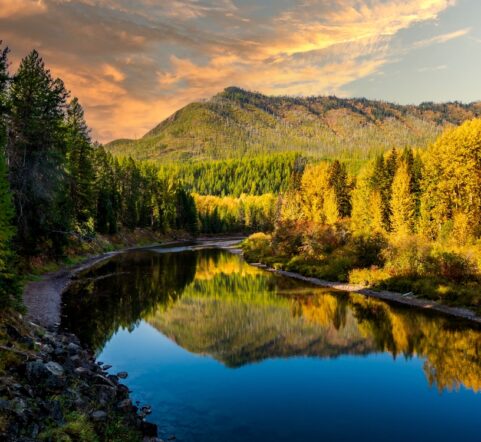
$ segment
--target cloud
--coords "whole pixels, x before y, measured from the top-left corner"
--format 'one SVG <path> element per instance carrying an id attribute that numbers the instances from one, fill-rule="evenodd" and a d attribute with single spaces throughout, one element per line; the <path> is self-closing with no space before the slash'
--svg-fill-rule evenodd
<path id="1" fill-rule="evenodd" d="M 234 85 L 273 94 L 314 95 L 326 93 L 344 94 L 344 88 L 349 82 L 377 73 L 392 56 L 391 39 L 400 31 L 420 22 L 437 19 L 440 13 L 455 4 L 455 0 L 293 0 L 288 8 L 284 2 L 267 3 L 250 1 L 220 0 L 139 0 L 135 2 L 128 0 L 0 0 L 0 25 L 3 39 L 11 46 L 15 64 L 33 47 L 38 48 L 54 74 L 63 78 L 73 94 L 79 97 L 85 108 L 87 117 L 94 130 L 94 136 L 104 141 L 117 137 L 131 137 L 142 134 L 178 108 L 192 101 L 207 98 L 227 86 Z M 434 37 L 417 43 L 417 47 L 442 42 L 465 35 L 470 31 L 466 28 L 452 33 Z"/>
<path id="2" fill-rule="evenodd" d="M 435 36 L 428 39 L 422 40 L 415 43 L 414 46 L 416 48 L 420 48 L 429 46 L 435 44 L 441 44 L 467 35 L 471 30 L 471 28 L 465 28 L 456 31 Z"/>

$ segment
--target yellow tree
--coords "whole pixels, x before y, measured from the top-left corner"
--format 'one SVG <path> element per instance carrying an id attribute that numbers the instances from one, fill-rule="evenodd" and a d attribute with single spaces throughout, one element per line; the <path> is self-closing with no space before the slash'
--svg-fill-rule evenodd
<path id="1" fill-rule="evenodd" d="M 406 235 L 413 232 L 415 219 L 415 211 L 416 209 L 414 196 L 411 191 L 411 178 L 409 172 L 408 166 L 405 162 L 401 162 L 395 173 L 392 186 L 391 209 L 391 224 L 393 233 L 397 235 Z"/>
<path id="2" fill-rule="evenodd" d="M 352 195 L 352 204 L 351 227 L 354 233 L 380 233 L 384 232 L 383 213 L 383 203 L 380 191 L 373 189 L 371 184 L 372 168 L 372 163 L 366 167 L 362 169 L 357 179 L 356 187 Z"/>
<path id="3" fill-rule="evenodd" d="M 329 182 L 330 176 L 328 163 L 325 162 L 308 166 L 303 175 L 301 181 L 301 210 L 303 218 L 312 221 L 319 223 L 323 223 L 326 221 L 324 211 L 324 200 L 330 188 Z"/>
<path id="4" fill-rule="evenodd" d="M 326 224 L 332 225 L 336 223 L 339 219 L 339 210 L 337 198 L 335 190 L 333 188 L 329 188 L 326 192 L 323 203 L 323 212 Z"/>
<path id="5" fill-rule="evenodd" d="M 464 234 L 479 234 L 481 225 L 481 119 L 476 119 L 466 122 L 457 128 L 449 129 L 431 146 L 426 155 L 423 182 L 423 195 L 421 203 L 423 223 L 423 229 L 433 236 L 437 236 L 443 227 L 459 220 L 469 220 L 468 224 L 462 228 L 468 231 Z"/>

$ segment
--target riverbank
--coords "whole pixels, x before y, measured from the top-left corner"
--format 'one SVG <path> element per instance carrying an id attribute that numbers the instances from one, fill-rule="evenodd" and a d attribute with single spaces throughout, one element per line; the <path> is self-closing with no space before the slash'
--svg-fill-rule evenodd
<path id="1" fill-rule="evenodd" d="M 395 291 L 382 289 L 359 284 L 328 280 L 312 276 L 308 276 L 299 271 L 285 270 L 284 265 L 287 261 L 273 255 L 269 252 L 270 246 L 266 246 L 264 238 L 258 243 L 249 241 L 250 237 L 240 248 L 246 261 L 252 265 L 283 276 L 301 280 L 316 285 L 330 288 L 341 291 L 357 293 L 386 301 L 422 309 L 434 311 L 480 324 L 481 324 L 481 315 L 463 306 L 457 306 L 449 305 L 430 299 L 426 299 L 411 291 L 403 293 Z"/>
<path id="2" fill-rule="evenodd" d="M 156 440 L 157 427 L 143 420 L 150 408 L 134 406 L 129 398 L 129 389 L 120 382 L 128 374 L 109 375 L 106 370 L 110 367 L 96 361 L 92 350 L 83 347 L 75 335 L 52 331 L 24 319 L 16 313 L 3 311 L 0 317 L 0 440 L 11 441 L 69 441 L 92 442 L 99 441 L 132 442 Z"/>
<path id="3" fill-rule="evenodd" d="M 434 311 L 481 324 L 481 317 L 475 313 L 468 309 L 448 306 L 425 299 L 416 296 L 410 292 L 405 294 L 383 290 L 375 290 L 358 285 L 323 280 L 316 278 L 304 276 L 298 273 L 275 269 L 264 264 L 260 263 L 248 263 L 251 265 L 282 276 L 300 280 L 319 286 L 345 292 L 352 292 L 394 303 L 406 305 L 412 307 Z"/>
<path id="4" fill-rule="evenodd" d="M 141 407 L 133 405 L 129 397 L 129 389 L 120 381 L 129 374 L 108 375 L 107 370 L 111 366 L 96 361 L 93 349 L 83 347 L 76 336 L 58 331 L 60 320 L 62 294 L 77 275 L 109 259 L 114 255 L 141 247 L 167 246 L 181 242 L 191 241 L 190 237 L 182 235 L 168 237 L 157 235 L 147 231 L 139 231 L 110 237 L 98 237 L 95 241 L 81 242 L 70 247 L 65 257 L 57 261 L 42 259 L 34 260 L 27 264 L 30 271 L 24 289 L 25 317 L 14 311 L 2 311 L 0 315 L 0 440 L 29 442 L 34 440 L 91 442 L 105 440 L 117 442 L 157 441 L 157 427 L 144 419 L 151 409 L 148 405 Z M 39 275 L 45 268 L 54 270 Z"/>

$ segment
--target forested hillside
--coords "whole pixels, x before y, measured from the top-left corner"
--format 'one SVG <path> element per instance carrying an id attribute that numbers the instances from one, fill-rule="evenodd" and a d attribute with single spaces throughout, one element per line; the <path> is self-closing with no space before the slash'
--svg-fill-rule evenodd
<path id="1" fill-rule="evenodd" d="M 481 103 L 462 104 L 457 102 L 440 104 L 424 103 L 418 106 L 403 106 L 385 102 L 363 99 L 343 99 L 331 96 L 302 98 L 286 97 L 271 97 L 230 87 L 207 101 L 189 104 L 158 125 L 138 140 L 115 140 L 105 147 L 115 155 L 130 156 L 136 159 L 162 161 L 228 159 L 256 155 L 293 151 L 314 157 L 362 160 L 392 148 L 425 147 L 437 137 L 446 126 L 458 125 L 467 120 L 481 115 Z"/>

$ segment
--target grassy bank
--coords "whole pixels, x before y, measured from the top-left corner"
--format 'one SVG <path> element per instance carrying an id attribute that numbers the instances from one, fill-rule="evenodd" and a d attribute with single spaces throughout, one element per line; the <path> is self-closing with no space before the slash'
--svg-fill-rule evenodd
<path id="1" fill-rule="evenodd" d="M 481 274 L 479 264 L 475 258 L 481 255 L 478 243 L 460 248 L 445 242 L 430 242 L 421 237 L 395 238 L 380 235 L 370 236 L 353 236 L 341 225 L 317 230 L 315 234 L 305 225 L 303 229 L 293 227 L 287 232 L 276 232 L 272 235 L 257 233 L 245 240 L 242 247 L 247 260 L 264 264 L 276 269 L 299 273 L 304 276 L 359 285 L 376 290 L 386 290 L 402 293 L 412 292 L 414 296 L 430 300 L 453 307 L 465 307 L 481 315 Z"/>
<path id="2" fill-rule="evenodd" d="M 42 255 L 31 257 L 23 257 L 19 264 L 20 272 L 27 280 L 31 280 L 45 273 L 55 271 L 63 267 L 75 265 L 90 257 L 114 251 L 132 247 L 141 247 L 176 240 L 187 240 L 193 237 L 184 231 L 171 232 L 167 234 L 163 234 L 149 229 L 137 229 L 133 230 L 123 230 L 114 235 L 105 235 L 97 234 L 92 238 L 80 238 L 72 237 L 62 256 Z"/>

